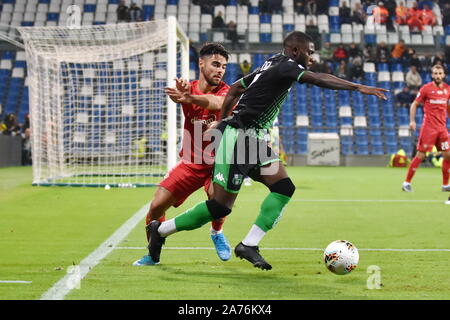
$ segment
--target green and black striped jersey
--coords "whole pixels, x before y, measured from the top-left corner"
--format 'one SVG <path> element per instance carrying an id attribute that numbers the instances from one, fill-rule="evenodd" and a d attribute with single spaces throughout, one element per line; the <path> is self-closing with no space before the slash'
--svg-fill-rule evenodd
<path id="1" fill-rule="evenodd" d="M 292 59 L 282 54 L 278 54 L 266 60 L 263 65 L 248 75 L 240 79 L 241 84 L 246 88 L 231 116 L 223 120 L 234 127 L 246 129 L 248 128 L 263 129 L 267 129 L 271 127 L 279 112 L 281 107 L 287 96 L 294 82 L 299 81 L 305 71 L 304 67 L 298 64 Z"/>

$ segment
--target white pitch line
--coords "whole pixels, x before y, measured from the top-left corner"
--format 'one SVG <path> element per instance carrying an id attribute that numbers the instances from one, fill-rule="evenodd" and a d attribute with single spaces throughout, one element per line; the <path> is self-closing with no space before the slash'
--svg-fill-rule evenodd
<path id="1" fill-rule="evenodd" d="M 33 282 L 31 281 L 15 280 L 0 280 L 0 283 L 11 284 L 29 284 Z"/>
<path id="2" fill-rule="evenodd" d="M 382 251 L 405 252 L 450 252 L 450 249 L 414 249 L 392 248 L 362 248 L 358 251 Z M 288 251 L 323 251 L 325 248 L 262 248 L 262 250 Z M 211 247 L 164 247 L 164 249 L 175 250 L 215 250 Z M 116 247 L 113 249 L 124 250 L 141 250 L 148 249 L 145 247 Z"/>
<path id="3" fill-rule="evenodd" d="M 80 281 L 103 259 L 114 249 L 145 216 L 149 208 L 149 204 L 146 204 L 138 211 L 118 229 L 113 234 L 91 253 L 80 262 L 79 266 L 79 272 L 75 273 L 68 273 L 58 281 L 47 291 L 41 296 L 40 300 L 61 300 L 75 287 L 74 284 Z"/>

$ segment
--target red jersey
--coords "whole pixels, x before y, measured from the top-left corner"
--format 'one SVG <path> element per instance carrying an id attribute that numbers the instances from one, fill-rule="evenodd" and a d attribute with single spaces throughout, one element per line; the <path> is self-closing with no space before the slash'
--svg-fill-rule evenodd
<path id="1" fill-rule="evenodd" d="M 448 103 L 450 98 L 450 86 L 445 83 L 442 83 L 442 88 L 438 87 L 434 82 L 430 82 L 421 87 L 420 91 L 417 95 L 415 101 L 419 103 L 423 103 L 424 118 L 423 122 L 423 126 L 426 126 L 428 128 L 446 128 L 447 108 Z"/>
<path id="2" fill-rule="evenodd" d="M 185 118 L 184 123 L 184 129 L 182 149 L 180 152 L 180 158 L 186 161 L 189 161 L 196 164 L 204 164 L 206 159 L 208 159 L 207 163 L 212 165 L 214 161 L 214 157 L 210 149 L 206 154 L 204 151 L 207 146 L 211 144 L 211 141 L 203 141 L 202 137 L 204 132 L 207 128 L 207 125 L 214 121 L 218 120 L 220 114 L 220 110 L 216 111 L 211 111 L 194 104 L 182 104 L 183 112 Z M 214 90 L 206 94 L 211 94 L 217 96 L 226 96 L 230 87 L 225 82 L 221 81 L 219 85 Z M 201 92 L 198 87 L 198 79 L 190 82 L 191 87 L 190 92 L 193 95 L 205 95 L 205 93 Z"/>

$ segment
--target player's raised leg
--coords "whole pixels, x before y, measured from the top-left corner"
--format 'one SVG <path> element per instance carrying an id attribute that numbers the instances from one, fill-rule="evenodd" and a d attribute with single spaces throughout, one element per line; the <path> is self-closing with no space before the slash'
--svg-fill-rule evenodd
<path id="1" fill-rule="evenodd" d="M 270 264 L 266 262 L 259 252 L 259 243 L 263 238 L 267 232 L 273 228 L 279 220 L 285 207 L 291 198 L 296 188 L 288 176 L 283 165 L 278 160 L 263 167 L 262 173 L 265 169 L 274 173 L 267 175 L 261 174 L 257 180 L 263 183 L 269 188 L 270 192 L 264 200 L 261 206 L 259 214 L 247 235 L 241 243 L 236 246 L 235 251 L 236 256 L 247 260 L 255 266 L 268 271 L 272 268 Z"/>

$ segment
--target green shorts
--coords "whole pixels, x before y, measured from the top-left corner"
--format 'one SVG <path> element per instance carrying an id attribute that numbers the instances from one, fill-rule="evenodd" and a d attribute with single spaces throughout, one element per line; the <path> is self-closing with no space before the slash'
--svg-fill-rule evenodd
<path id="1" fill-rule="evenodd" d="M 218 184 L 224 188 L 227 192 L 234 193 L 238 193 L 246 176 L 253 177 L 261 174 L 261 167 L 280 160 L 278 155 L 270 148 L 266 139 L 257 135 L 253 129 L 238 129 L 231 126 L 225 122 L 221 122 L 217 128 L 222 133 L 221 138 L 215 153 L 215 159 L 213 177 L 213 182 Z"/>

